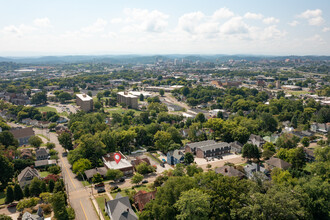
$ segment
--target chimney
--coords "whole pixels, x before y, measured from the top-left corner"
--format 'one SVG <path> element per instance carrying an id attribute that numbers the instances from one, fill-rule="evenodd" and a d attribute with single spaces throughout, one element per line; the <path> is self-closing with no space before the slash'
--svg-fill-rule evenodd
<path id="1" fill-rule="evenodd" d="M 226 167 L 225 169 L 225 173 L 229 172 L 228 171 Z"/>
<path id="2" fill-rule="evenodd" d="M 258 162 L 257 167 L 257 171 L 260 171 L 260 166 Z"/>
<path id="3" fill-rule="evenodd" d="M 129 212 L 129 208 L 127 208 L 127 212 Z"/>

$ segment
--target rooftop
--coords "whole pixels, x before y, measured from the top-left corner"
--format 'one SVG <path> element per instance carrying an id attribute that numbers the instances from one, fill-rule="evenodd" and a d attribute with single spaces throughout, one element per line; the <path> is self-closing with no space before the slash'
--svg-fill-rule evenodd
<path id="1" fill-rule="evenodd" d="M 92 97 L 91 97 L 86 94 L 76 94 L 77 97 L 83 101 L 88 101 L 92 100 Z"/>

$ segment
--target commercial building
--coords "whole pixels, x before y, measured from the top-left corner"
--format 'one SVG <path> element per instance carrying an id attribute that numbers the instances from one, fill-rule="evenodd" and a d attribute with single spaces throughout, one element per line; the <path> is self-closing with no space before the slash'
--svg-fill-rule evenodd
<path id="1" fill-rule="evenodd" d="M 119 104 L 123 103 L 127 105 L 129 107 L 134 109 L 138 109 L 138 97 L 134 95 L 132 95 L 126 92 L 118 92 L 117 95 L 117 101 Z"/>
<path id="2" fill-rule="evenodd" d="M 76 94 L 76 104 L 84 111 L 88 112 L 93 110 L 93 101 L 92 97 L 91 97 L 86 94 Z"/>
<path id="3" fill-rule="evenodd" d="M 196 155 L 196 157 L 200 158 L 213 157 L 220 156 L 227 153 L 231 153 L 230 152 L 231 147 L 229 143 L 225 142 L 216 142 L 213 140 L 206 140 L 208 141 L 203 141 L 194 143 L 190 143 L 186 145 L 185 150 L 185 152 L 190 152 Z"/>
<path id="4" fill-rule="evenodd" d="M 134 170 L 133 166 L 130 161 L 128 161 L 126 157 L 120 152 L 119 152 L 121 155 L 121 160 L 117 163 L 114 158 L 114 154 L 116 153 L 109 153 L 103 156 L 102 159 L 104 163 L 104 166 L 108 169 L 116 169 L 121 171 L 125 174 L 123 175 L 129 175 L 133 174 Z"/>

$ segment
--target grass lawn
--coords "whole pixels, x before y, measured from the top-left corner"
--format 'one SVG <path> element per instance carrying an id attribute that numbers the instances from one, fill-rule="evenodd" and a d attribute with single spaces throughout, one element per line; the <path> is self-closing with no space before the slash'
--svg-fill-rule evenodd
<path id="1" fill-rule="evenodd" d="M 124 109 L 120 107 L 113 107 L 109 108 L 104 108 L 105 111 L 111 113 L 125 114 L 127 112 L 131 110 L 132 112 L 133 110 L 135 114 L 133 115 L 137 116 L 140 115 L 142 111 L 137 110 L 133 109 Z"/>
<path id="2" fill-rule="evenodd" d="M 81 181 L 84 186 L 90 186 L 92 184 L 90 182 L 86 181 Z"/>
<path id="3" fill-rule="evenodd" d="M 103 219 L 110 220 L 109 216 L 105 213 L 104 208 L 105 210 L 105 200 L 107 200 L 107 201 L 111 199 L 106 195 L 101 195 L 103 196 L 96 197 L 96 202 L 97 200 L 98 205 L 101 210 L 104 217 L 105 218 Z"/>
<path id="4" fill-rule="evenodd" d="M 40 176 L 42 177 L 46 177 L 50 174 L 52 174 L 47 171 L 41 171 L 43 172 L 39 172 Z"/>
<path id="5" fill-rule="evenodd" d="M 156 157 L 152 154 L 148 152 L 145 154 L 147 155 L 153 160 L 158 163 L 162 163 L 162 161 L 158 158 Z"/>
<path id="6" fill-rule="evenodd" d="M 4 204 L 5 202 L 5 197 L 6 197 L 4 192 L 0 192 L 0 205 Z"/>
<path id="7" fill-rule="evenodd" d="M 48 106 L 44 106 L 42 107 L 37 107 L 38 110 L 42 112 L 56 112 L 57 114 L 57 110 L 54 108 Z"/>
<path id="8" fill-rule="evenodd" d="M 144 184 L 137 186 L 133 189 L 137 189 L 135 190 L 138 191 L 142 190 L 148 192 L 152 191 L 149 187 L 148 189 L 148 185 Z"/>
<path id="9" fill-rule="evenodd" d="M 306 91 L 288 91 L 289 94 L 297 96 L 300 95 L 304 94 L 308 94 L 310 92 Z"/>
<path id="10" fill-rule="evenodd" d="M 65 117 L 69 116 L 69 113 L 67 112 L 62 112 L 58 114 L 61 116 L 65 116 Z"/>
<path id="11" fill-rule="evenodd" d="M 311 172 L 311 163 L 306 163 L 306 166 L 304 168 L 305 171 L 310 172 Z"/>

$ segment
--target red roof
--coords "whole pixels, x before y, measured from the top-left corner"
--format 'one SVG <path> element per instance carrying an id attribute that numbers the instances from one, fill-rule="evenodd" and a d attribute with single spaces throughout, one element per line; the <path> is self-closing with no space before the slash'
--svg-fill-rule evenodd
<path id="1" fill-rule="evenodd" d="M 135 194 L 134 199 L 136 207 L 141 211 L 143 210 L 145 206 L 150 200 L 155 199 L 156 193 L 156 191 L 149 192 L 143 191 L 140 190 L 140 191 Z"/>

